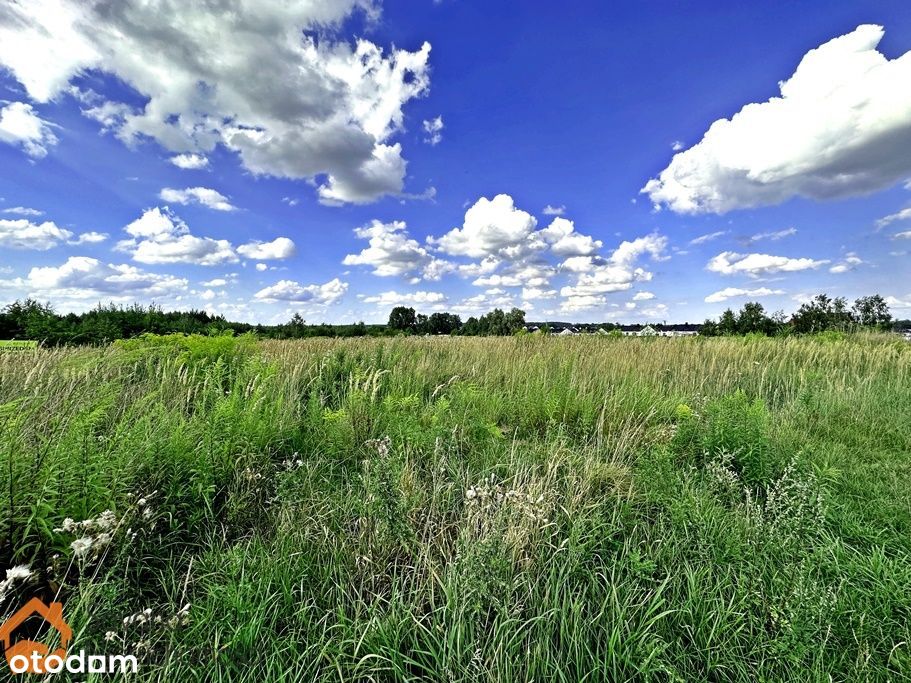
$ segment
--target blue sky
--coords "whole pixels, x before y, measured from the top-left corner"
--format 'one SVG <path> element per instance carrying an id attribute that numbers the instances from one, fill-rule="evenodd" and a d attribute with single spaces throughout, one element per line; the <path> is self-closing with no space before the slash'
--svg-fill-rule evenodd
<path id="1" fill-rule="evenodd" d="M 788 2 L 770 10 L 755 3 L 602 3 L 496 3 L 461 0 L 330 0 L 308 3 L 226 0 L 209 14 L 193 3 L 36 0 L 4 4 L 0 16 L 0 305 L 29 295 L 50 302 L 60 311 L 83 311 L 101 302 L 155 302 L 166 308 L 204 308 L 235 320 L 278 322 L 299 311 L 308 321 L 383 321 L 396 303 L 473 315 L 498 307 L 521 306 L 530 320 L 699 321 L 750 299 L 789 312 L 817 291 L 850 298 L 881 292 L 899 317 L 911 317 L 911 15 L 903 2 L 831 2 Z"/>

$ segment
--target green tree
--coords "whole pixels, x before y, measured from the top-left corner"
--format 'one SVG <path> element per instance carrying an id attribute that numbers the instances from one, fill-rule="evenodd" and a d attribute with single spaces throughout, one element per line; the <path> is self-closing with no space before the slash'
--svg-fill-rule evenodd
<path id="1" fill-rule="evenodd" d="M 861 326 L 875 329 L 888 330 L 892 324 L 892 316 L 887 303 L 881 295 L 875 294 L 876 295 L 861 297 L 856 300 L 852 310 L 855 321 Z"/>
<path id="2" fill-rule="evenodd" d="M 417 322 L 415 309 L 411 307 L 398 306 L 392 309 L 387 325 L 390 329 L 398 331 L 411 331 L 415 329 Z"/>

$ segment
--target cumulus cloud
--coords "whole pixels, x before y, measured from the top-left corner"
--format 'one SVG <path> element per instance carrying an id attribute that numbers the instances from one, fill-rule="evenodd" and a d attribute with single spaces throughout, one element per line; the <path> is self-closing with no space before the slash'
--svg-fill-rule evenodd
<path id="1" fill-rule="evenodd" d="M 705 297 L 705 302 L 710 303 L 717 303 L 725 301 L 732 298 L 740 298 L 749 297 L 756 298 L 775 295 L 781 295 L 785 293 L 784 290 L 775 290 L 768 288 L 745 289 L 739 288 L 729 287 L 718 291 L 717 291 Z"/>
<path id="2" fill-rule="evenodd" d="M 73 232 L 57 226 L 53 221 L 46 221 L 39 224 L 24 218 L 19 219 L 0 219 L 0 247 L 12 249 L 45 251 L 57 246 L 73 237 Z"/>
<path id="3" fill-rule="evenodd" d="M 179 168 L 187 170 L 196 170 L 206 168 L 210 162 L 205 155 L 190 153 L 184 153 L 173 156 L 169 159 L 170 163 Z"/>
<path id="4" fill-rule="evenodd" d="M 117 301 L 134 300 L 139 297 L 150 299 L 168 297 L 184 290 L 188 284 L 188 280 L 168 275 L 154 274 L 126 264 L 106 264 L 96 259 L 82 256 L 72 256 L 61 266 L 35 267 L 30 270 L 27 278 L 20 281 L 19 286 L 33 296 L 53 296 L 56 300 L 97 300 L 101 298 Z"/>
<path id="5" fill-rule="evenodd" d="M 603 295 L 612 292 L 630 290 L 635 282 L 652 280 L 652 273 L 636 265 L 640 258 L 647 255 L 653 260 L 662 260 L 667 246 L 667 238 L 656 233 L 630 241 L 623 241 L 607 259 L 596 257 L 574 257 L 564 262 L 563 267 L 577 273 L 575 282 L 561 288 L 560 293 L 564 298 L 563 305 L 567 310 L 582 310 L 603 305 L 605 301 Z"/>
<path id="6" fill-rule="evenodd" d="M 483 197 L 467 210 L 462 227 L 454 229 L 430 242 L 449 255 L 477 258 L 494 257 L 502 259 L 516 259 L 545 247 L 544 241 L 529 239 L 537 225 L 537 221 L 531 214 L 516 207 L 511 196 L 501 193 L 491 200 Z"/>
<path id="7" fill-rule="evenodd" d="M 908 296 L 900 299 L 900 298 L 893 296 L 889 296 L 885 297 L 885 301 L 890 308 L 895 309 L 911 309 L 911 293 Z"/>
<path id="8" fill-rule="evenodd" d="M 388 223 L 374 220 L 369 224 L 355 229 L 355 236 L 368 240 L 368 246 L 359 253 L 346 255 L 343 260 L 343 265 L 363 265 L 372 267 L 372 274 L 380 277 L 401 276 L 411 275 L 415 281 L 424 279 L 436 281 L 455 267 L 448 262 L 435 257 L 424 247 L 408 235 L 406 222 L 396 221 Z"/>
<path id="9" fill-rule="evenodd" d="M 117 249 L 130 253 L 136 262 L 151 264 L 162 264 L 185 263 L 210 266 L 230 262 L 236 262 L 238 258 L 231 245 L 227 240 L 221 240 L 191 235 L 188 225 L 168 209 L 156 208 L 145 210 L 142 216 L 123 228 L 131 238 L 118 243 Z"/>
<path id="10" fill-rule="evenodd" d="M 540 231 L 540 235 L 551 245 L 551 252 L 558 256 L 569 256 L 590 255 L 600 249 L 603 243 L 588 236 L 576 232 L 572 221 L 561 217 L 556 217 L 548 227 Z"/>
<path id="11" fill-rule="evenodd" d="M 893 236 L 894 239 L 911 239 L 911 231 L 904 231 L 898 233 Z"/>
<path id="12" fill-rule="evenodd" d="M 439 304 L 446 301 L 446 295 L 440 292 L 428 291 L 418 291 L 405 293 L 401 293 L 394 291 L 387 291 L 368 296 L 361 295 L 360 298 L 366 303 L 375 304 L 380 308 L 398 306 L 402 305 L 413 306 Z"/>
<path id="13" fill-rule="evenodd" d="M 911 88 L 911 52 L 890 61 L 876 49 L 885 32 L 879 25 L 863 25 L 806 53 L 792 76 L 780 84 L 780 97 L 747 105 L 731 118 L 715 121 L 698 144 L 675 155 L 669 166 L 642 188 L 655 205 L 665 205 L 680 213 L 723 213 L 731 210 L 780 203 L 794 196 L 828 199 L 870 192 L 890 186 L 911 174 Z"/>
<path id="14" fill-rule="evenodd" d="M 13 102 L 0 109 L 0 142 L 21 147 L 26 154 L 34 159 L 39 159 L 47 156 L 48 148 L 57 144 L 58 140 L 48 122 L 40 118 L 31 105 L 23 102 Z M 0 52 L 2 49 L 3 33 L 0 31 Z"/>
<path id="15" fill-rule="evenodd" d="M 302 2 L 225 0 L 218 5 L 161 1 L 85 2 L 78 0 L 37 0 L 6 7 L 0 17 L 0 63 L 23 85 L 33 101 L 46 102 L 79 86 L 79 76 L 90 71 L 119 79 L 146 99 L 141 108 L 125 102 L 103 102 L 85 110 L 127 143 L 150 137 L 174 155 L 206 155 L 220 144 L 237 153 L 246 169 L 254 173 L 296 179 L 323 179 L 318 196 L 326 203 L 364 203 L 402 190 L 406 165 L 400 146 L 389 139 L 403 128 L 405 103 L 429 91 L 429 43 L 413 51 L 397 48 L 386 50 L 363 38 L 351 44 L 339 38 L 344 21 L 358 10 L 374 21 L 379 14 L 372 0 L 331 0 L 327 2 Z M 29 147 L 36 154 L 48 145 L 47 135 Z"/>
<path id="16" fill-rule="evenodd" d="M 274 285 L 265 288 L 255 293 L 255 299 L 271 303 L 282 301 L 303 304 L 310 304 L 320 306 L 325 306 L 333 304 L 343 297 L 349 285 L 336 278 L 324 284 L 302 285 L 295 281 L 287 280 L 282 280 Z"/>
<path id="17" fill-rule="evenodd" d="M 289 258 L 296 254 L 296 245 L 291 239 L 284 237 L 279 237 L 269 242 L 255 241 L 241 245 L 237 247 L 237 252 L 243 256 L 257 261 L 272 260 L 281 260 Z"/>
<path id="18" fill-rule="evenodd" d="M 202 187 L 193 187 L 183 189 L 163 188 L 160 193 L 160 198 L 166 202 L 184 205 L 193 204 L 198 204 L 217 211 L 232 211 L 237 210 L 224 195 L 214 189 Z"/>
<path id="19" fill-rule="evenodd" d="M 744 274 L 754 277 L 782 272 L 791 272 L 817 268 L 828 263 L 828 260 L 816 260 L 808 258 L 793 258 L 756 253 L 750 254 L 740 254 L 729 251 L 725 251 L 712 258 L 707 265 L 707 270 L 725 275 Z"/>
<path id="20" fill-rule="evenodd" d="M 557 207 L 547 204 L 542 211 L 542 215 L 553 216 L 560 216 L 564 215 L 566 211 L 566 207 L 564 205 L 556 206 Z"/>
<path id="21" fill-rule="evenodd" d="M 437 116 L 436 118 L 428 120 L 424 120 L 422 124 L 425 135 L 424 142 L 434 147 L 442 141 L 442 133 L 444 126 L 442 116 Z"/>
<path id="22" fill-rule="evenodd" d="M 639 291 L 632 297 L 633 301 L 643 301 L 650 300 L 654 299 L 656 295 L 654 293 L 647 291 Z"/>

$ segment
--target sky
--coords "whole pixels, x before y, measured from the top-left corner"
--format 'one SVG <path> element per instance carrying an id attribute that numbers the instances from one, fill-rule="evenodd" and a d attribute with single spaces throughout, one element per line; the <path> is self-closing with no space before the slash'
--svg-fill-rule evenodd
<path id="1" fill-rule="evenodd" d="M 770 6 L 746 1 L 625 3 L 464 0 L 142 0 L 8 0 L 0 6 L 0 306 L 28 297 L 50 302 L 58 312 L 81 312 L 107 302 L 205 310 L 238 321 L 277 323 L 299 312 L 308 322 L 384 322 L 396 304 L 469 316 L 518 305 L 531 321 L 698 322 L 752 300 L 789 313 L 819 291 L 850 299 L 879 292 L 897 317 L 911 317 L 911 17 L 906 1 L 827 2 L 792 0 Z"/>

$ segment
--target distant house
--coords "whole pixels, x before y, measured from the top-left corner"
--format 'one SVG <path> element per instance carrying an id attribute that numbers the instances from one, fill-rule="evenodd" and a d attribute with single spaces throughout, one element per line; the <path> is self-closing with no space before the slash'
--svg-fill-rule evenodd
<path id="1" fill-rule="evenodd" d="M 638 336 L 657 336 L 658 332 L 651 325 L 647 325 L 638 332 Z"/>
<path id="2" fill-rule="evenodd" d="M 572 328 L 568 327 L 561 330 L 558 334 L 558 336 L 574 336 L 579 333 Z"/>

